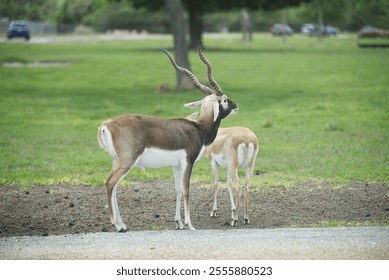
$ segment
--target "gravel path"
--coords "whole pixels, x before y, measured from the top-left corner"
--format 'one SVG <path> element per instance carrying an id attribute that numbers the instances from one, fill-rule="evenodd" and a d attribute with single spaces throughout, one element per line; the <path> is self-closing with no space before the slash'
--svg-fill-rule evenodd
<path id="1" fill-rule="evenodd" d="M 361 227 L 341 228 L 320 228 L 254 229 L 182 231 L 143 231 L 122 233 L 98 233 L 74 235 L 64 235 L 41 237 L 36 236 L 28 237 L 10 237 L 0 239 L 0 254 L 3 259 L 139 259 L 143 260 L 160 259 L 168 260 L 181 259 L 267 259 L 299 259 L 389 259 L 389 227 Z"/>

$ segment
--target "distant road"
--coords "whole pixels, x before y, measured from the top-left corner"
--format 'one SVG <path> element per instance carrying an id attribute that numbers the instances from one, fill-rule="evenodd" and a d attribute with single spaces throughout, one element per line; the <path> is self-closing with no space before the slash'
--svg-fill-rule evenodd
<path id="1" fill-rule="evenodd" d="M 11 40 L 7 40 L 5 36 L 0 38 L 0 42 L 19 43 L 24 42 L 36 44 L 61 43 L 80 42 L 102 41 L 125 40 L 141 40 L 150 39 L 148 40 L 167 39 L 172 38 L 172 34 L 144 34 L 140 33 L 136 34 L 126 33 L 121 33 L 117 34 L 101 34 L 79 35 L 74 34 L 66 35 L 32 35 L 30 40 L 28 42 L 23 38 L 15 38 Z M 210 38 L 241 38 L 241 33 L 205 33 L 204 36 Z"/>
<path id="2" fill-rule="evenodd" d="M 19 43 L 23 42 L 30 43 L 38 44 L 57 43 L 80 42 L 102 41 L 123 40 L 128 40 L 151 39 L 159 39 L 168 38 L 172 35 L 162 34 L 116 34 L 103 34 L 81 35 L 76 35 L 70 34 L 72 35 L 35 35 L 37 36 L 32 35 L 31 40 L 27 41 L 23 38 L 15 38 L 11 40 L 8 40 L 4 37 L 0 37 L 0 42 Z"/>
<path id="3" fill-rule="evenodd" d="M 182 231 L 149 231 L 120 233 L 101 233 L 59 236 L 35 237 L 12 237 L 0 239 L 0 259 L 126 259 L 140 259 L 144 260 L 159 259 L 169 260 L 178 259 L 264 259 L 268 260 L 277 259 L 293 259 L 297 260 L 308 259 L 384 259 L 389 260 L 389 227 L 354 227 L 350 228 L 298 228 L 276 229 L 245 229 Z"/>

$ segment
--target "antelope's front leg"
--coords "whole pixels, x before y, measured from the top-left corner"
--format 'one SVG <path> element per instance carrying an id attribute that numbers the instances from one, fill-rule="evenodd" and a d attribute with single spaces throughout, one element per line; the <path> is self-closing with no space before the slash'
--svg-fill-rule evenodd
<path id="1" fill-rule="evenodd" d="M 190 215 L 189 202 L 189 194 L 190 180 L 192 169 L 192 165 L 188 165 L 186 169 L 185 169 L 183 181 L 184 191 L 183 189 L 184 199 L 184 204 L 185 220 L 185 224 L 189 226 L 187 227 L 191 230 L 195 230 L 195 229 L 191 223 Z"/>
<path id="2" fill-rule="evenodd" d="M 176 212 L 175 216 L 176 228 L 177 230 L 181 230 L 184 229 L 184 225 L 181 220 L 180 210 L 182 195 L 182 188 L 178 193 L 177 191 L 176 202 Z"/>
<path id="3" fill-rule="evenodd" d="M 177 167 L 173 167 L 173 172 L 175 180 L 176 200 L 176 212 L 175 216 L 176 228 L 177 230 L 181 230 L 184 229 L 184 225 L 181 220 L 180 210 L 181 206 L 183 187 L 182 180 L 183 176 L 182 172 L 183 173 L 182 169 Z"/>

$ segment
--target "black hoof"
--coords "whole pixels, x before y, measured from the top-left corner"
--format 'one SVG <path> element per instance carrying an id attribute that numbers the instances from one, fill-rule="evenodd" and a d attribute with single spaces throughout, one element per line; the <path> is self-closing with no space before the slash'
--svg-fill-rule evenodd
<path id="1" fill-rule="evenodd" d="M 117 232 L 122 233 L 128 232 L 127 231 L 127 229 L 121 228 L 123 229 L 121 229 Z"/>

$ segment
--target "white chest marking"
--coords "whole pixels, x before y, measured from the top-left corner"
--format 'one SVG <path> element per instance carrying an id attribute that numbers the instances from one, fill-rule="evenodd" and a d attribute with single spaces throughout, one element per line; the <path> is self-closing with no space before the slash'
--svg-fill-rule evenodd
<path id="1" fill-rule="evenodd" d="M 170 166 L 177 167 L 181 166 L 183 162 L 186 162 L 186 158 L 187 154 L 186 154 L 185 150 L 181 150 L 169 151 L 163 150 L 156 148 L 146 148 L 142 155 L 138 159 L 136 166 L 143 168 L 158 168 Z"/>

